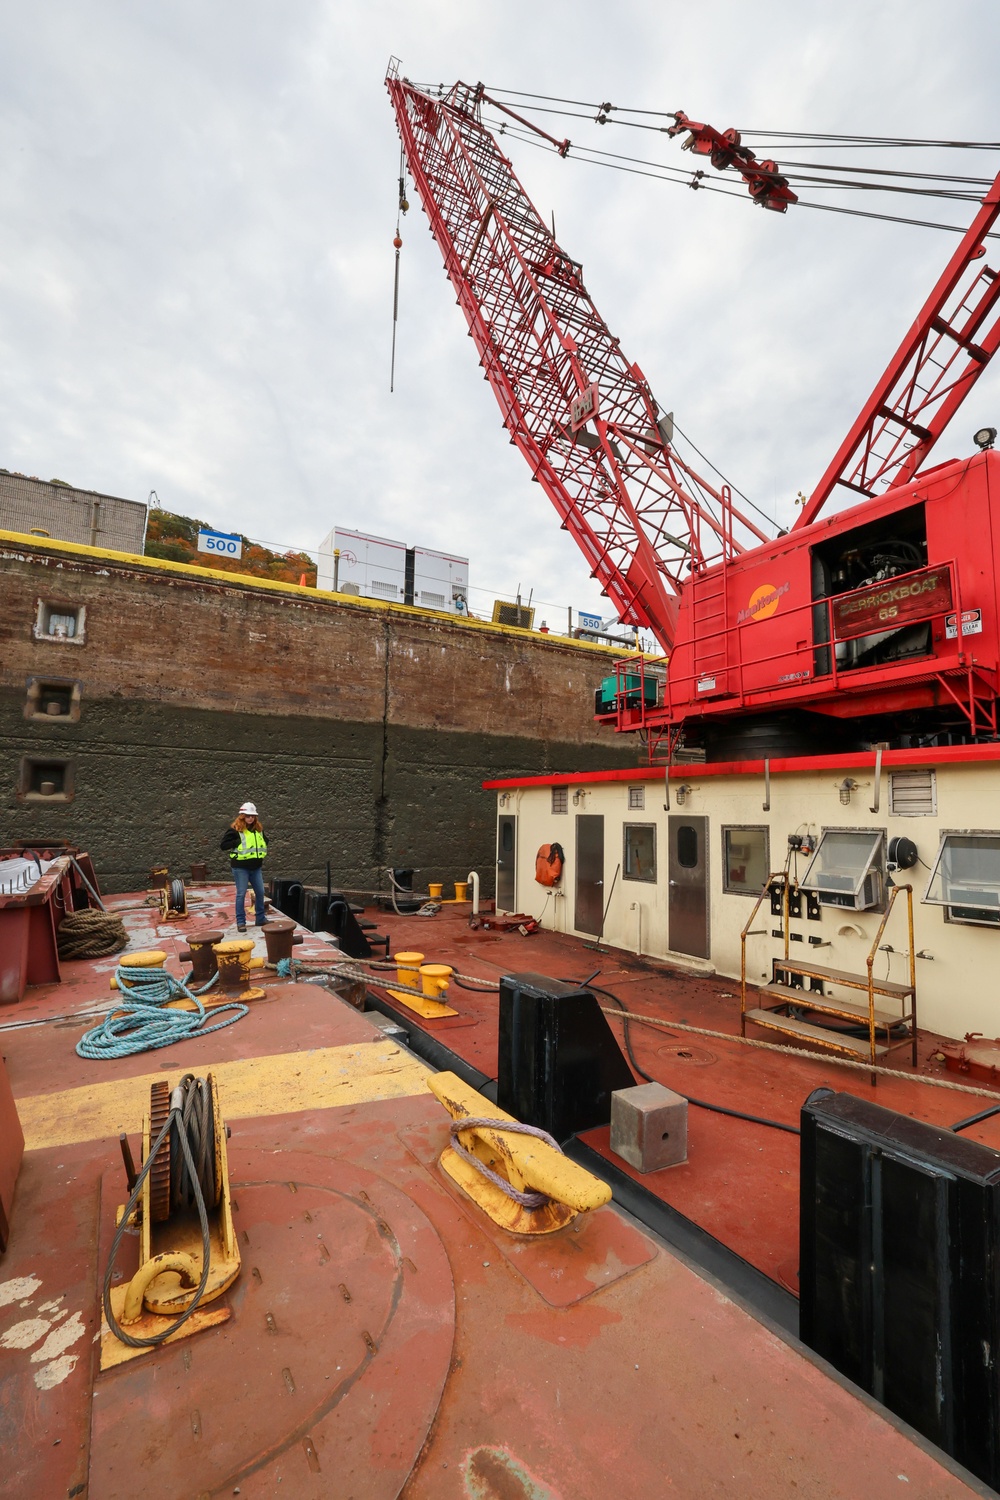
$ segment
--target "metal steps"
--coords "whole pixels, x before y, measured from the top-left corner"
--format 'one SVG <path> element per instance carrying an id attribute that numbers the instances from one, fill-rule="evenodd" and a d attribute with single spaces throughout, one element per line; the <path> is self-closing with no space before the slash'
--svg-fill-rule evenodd
<path id="1" fill-rule="evenodd" d="M 789 958 L 773 960 L 774 970 L 823 980 L 846 987 L 869 991 L 868 977 L 830 967 Z M 875 994 L 903 999 L 910 997 L 913 992 L 912 987 L 887 980 L 878 980 L 873 977 L 871 988 Z"/>
<path id="2" fill-rule="evenodd" d="M 905 1045 L 910 1047 L 913 1066 L 917 1065 L 916 977 L 913 956 L 909 953 L 909 984 L 875 977 L 873 965 L 897 897 L 905 894 L 910 945 L 912 949 L 912 888 L 908 885 L 893 886 L 876 931 L 872 934 L 863 974 L 812 962 L 808 956 L 793 958 L 789 953 L 789 876 L 784 870 L 769 877 L 741 934 L 741 1030 L 745 1037 L 748 1022 L 830 1050 L 869 1060 L 873 1066 L 872 1083 L 876 1082 L 875 1062 L 893 1049 Z M 758 989 L 752 998 L 747 981 L 746 942 L 762 902 L 775 885 L 782 891 L 783 929 L 772 936 L 783 937 L 784 956 L 771 957 L 771 981 Z M 854 1037 L 835 1026 L 838 1019 L 864 1028 L 866 1036 Z M 815 981 L 819 987 L 811 990 L 790 982 L 794 979 Z M 855 992 L 853 998 L 827 992 L 827 987 Z M 801 1021 L 798 1012 L 809 1012 L 815 1020 Z M 830 1017 L 830 1025 L 817 1024 L 824 1017 Z"/>
<path id="3" fill-rule="evenodd" d="M 867 1024 L 869 1020 L 869 1006 L 862 1004 L 775 982 L 760 987 L 759 994 L 761 998 L 773 997 L 783 1005 L 791 1004 L 805 1010 L 837 1016 L 849 1020 L 862 1020 Z M 907 1019 L 905 1014 L 893 1013 L 875 1008 L 874 1014 L 876 1028 L 886 1028 L 896 1026 Z"/>
<path id="4" fill-rule="evenodd" d="M 800 1037 L 825 1047 L 866 1059 L 871 1056 L 872 1050 L 868 1039 L 851 1037 L 787 1016 L 777 1016 L 774 1012 L 761 1009 L 754 1009 L 745 1011 L 745 1019 L 759 1026 Z M 873 1050 L 876 1057 L 885 1056 L 889 1050 L 888 1045 L 876 1043 Z"/>

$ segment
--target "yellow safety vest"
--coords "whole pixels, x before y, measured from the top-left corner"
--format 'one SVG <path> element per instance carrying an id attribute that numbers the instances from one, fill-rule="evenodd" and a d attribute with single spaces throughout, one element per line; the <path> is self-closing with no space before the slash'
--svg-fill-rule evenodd
<path id="1" fill-rule="evenodd" d="M 237 847 L 229 851 L 231 861 L 244 861 L 254 859 L 262 860 L 266 857 L 267 849 L 266 839 L 260 830 L 245 829 L 239 834 L 240 842 Z"/>

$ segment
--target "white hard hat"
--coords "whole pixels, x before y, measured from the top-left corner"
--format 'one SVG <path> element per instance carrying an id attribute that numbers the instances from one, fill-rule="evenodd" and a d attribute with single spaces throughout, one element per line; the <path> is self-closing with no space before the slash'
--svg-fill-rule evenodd
<path id="1" fill-rule="evenodd" d="M 257 817 L 257 808 L 253 802 L 247 800 L 239 809 L 239 814 Z"/>

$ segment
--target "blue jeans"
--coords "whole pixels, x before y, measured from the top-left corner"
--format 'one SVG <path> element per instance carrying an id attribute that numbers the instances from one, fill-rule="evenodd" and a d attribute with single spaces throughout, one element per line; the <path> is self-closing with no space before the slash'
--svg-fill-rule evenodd
<path id="1" fill-rule="evenodd" d="M 248 888 L 252 888 L 255 899 L 255 917 L 256 925 L 263 925 L 265 918 L 264 902 L 265 896 L 262 868 L 251 869 L 234 861 L 233 869 L 236 885 L 236 919 L 238 927 L 245 925 L 245 900 Z"/>

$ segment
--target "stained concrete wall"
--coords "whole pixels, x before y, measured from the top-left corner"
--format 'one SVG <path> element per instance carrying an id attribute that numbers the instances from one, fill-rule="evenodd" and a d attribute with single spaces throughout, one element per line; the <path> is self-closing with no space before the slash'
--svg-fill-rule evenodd
<path id="1" fill-rule="evenodd" d="M 165 860 L 179 874 L 198 859 L 220 874 L 229 866 L 217 843 L 241 800 L 257 802 L 273 845 L 267 872 L 318 880 L 330 859 L 337 883 L 374 889 L 381 866 L 419 866 L 421 880 L 454 879 L 477 867 L 491 891 L 496 808 L 480 783 L 491 777 L 636 764 L 637 747 L 594 725 L 593 692 L 614 657 L 606 650 L 566 640 L 226 575 L 0 535 L 0 841 L 64 838 L 89 848 L 108 890 L 141 887 L 152 864 Z M 24 756 L 71 760 L 75 793 L 65 803 L 33 798 L 18 787 Z M 26 718 L 27 686 L 33 678 L 80 682 L 79 720 Z M 39 600 L 87 610 L 81 641 L 38 640 L 34 632 Z"/>

